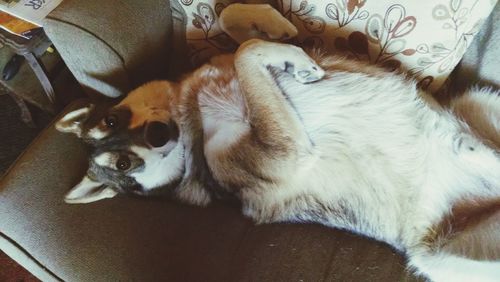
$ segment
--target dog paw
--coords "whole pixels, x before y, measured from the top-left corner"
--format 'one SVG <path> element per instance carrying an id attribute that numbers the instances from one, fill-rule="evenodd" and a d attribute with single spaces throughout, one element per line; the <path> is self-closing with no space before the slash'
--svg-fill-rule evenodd
<path id="1" fill-rule="evenodd" d="M 268 5 L 264 5 L 267 7 L 250 23 L 250 27 L 256 32 L 260 33 L 264 35 L 264 39 L 281 41 L 290 39 L 294 37 L 298 34 L 297 28 L 289 21 L 285 18 L 276 10 Z"/>
<path id="2" fill-rule="evenodd" d="M 317 81 L 323 78 L 326 72 L 300 48 L 292 45 L 262 41 L 263 40 L 250 40 L 243 44 L 237 52 L 245 52 L 252 55 L 257 60 L 261 60 L 261 63 L 267 67 L 272 67 L 291 74 L 299 83 L 309 83 Z"/>
<path id="3" fill-rule="evenodd" d="M 325 73 L 318 65 L 311 60 L 309 61 L 303 60 L 303 58 L 297 59 L 299 58 L 294 58 L 289 61 L 285 61 L 285 67 L 284 71 L 293 75 L 295 79 L 299 82 L 304 84 L 314 82 L 319 80 L 324 77 Z"/>
<path id="4" fill-rule="evenodd" d="M 266 40 L 280 41 L 289 39 L 295 37 L 298 33 L 297 28 L 270 5 L 266 4 L 242 4 L 236 3 L 230 5 L 223 10 L 219 19 L 219 24 L 222 30 L 228 34 L 240 44 L 250 39 L 256 38 Z"/>

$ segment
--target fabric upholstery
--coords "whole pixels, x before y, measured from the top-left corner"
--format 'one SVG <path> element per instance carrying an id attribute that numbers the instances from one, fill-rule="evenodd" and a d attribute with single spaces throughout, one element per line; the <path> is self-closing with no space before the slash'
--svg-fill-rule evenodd
<path id="1" fill-rule="evenodd" d="M 170 1 L 160 0 L 137 1 L 127 0 L 109 0 L 105 1 L 95 0 L 80 1 L 76 0 L 66 0 L 53 11 L 49 15 L 43 24 L 47 34 L 61 54 L 62 58 L 78 80 L 90 94 L 100 93 L 110 97 L 116 97 L 149 80 L 154 79 L 166 78 L 168 69 L 170 38 L 172 27 L 170 7 Z"/>
<path id="2" fill-rule="evenodd" d="M 500 51 L 498 47 L 500 46 L 500 2 L 498 2 L 490 16 L 482 27 L 464 56 L 459 66 L 454 72 L 453 82 L 451 85 L 452 91 L 462 91 L 466 88 L 476 84 L 482 86 L 487 86 L 496 88 L 500 88 L 500 78 L 498 69 L 500 65 Z"/>

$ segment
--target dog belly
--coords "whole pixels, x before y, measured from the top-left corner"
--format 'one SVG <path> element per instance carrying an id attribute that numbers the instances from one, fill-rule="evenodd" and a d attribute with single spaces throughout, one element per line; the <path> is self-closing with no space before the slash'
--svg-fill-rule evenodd
<path id="1" fill-rule="evenodd" d="M 387 242 L 395 246 L 408 246 L 417 243 L 433 222 L 439 221 L 451 207 L 455 199 L 472 193 L 482 195 L 480 179 L 487 179 L 490 186 L 498 185 L 498 176 L 479 175 L 472 167 L 472 161 L 483 167 L 482 174 L 494 171 L 494 166 L 500 170 L 498 158 L 466 133 L 461 134 L 456 120 L 424 103 L 413 84 L 405 82 L 396 77 L 382 79 L 363 77 L 358 74 L 347 74 L 343 73 L 313 84 L 302 85 L 283 75 L 279 78 L 279 84 L 303 123 L 304 129 L 308 134 L 316 155 L 311 169 L 304 173 L 306 182 L 315 179 L 315 192 L 332 205 L 340 200 L 348 203 L 350 211 L 356 214 L 357 222 L 351 222 L 350 229 Z M 472 153 L 464 151 L 466 142 L 478 149 Z M 333 218 L 330 225 L 345 227 Z M 463 141 L 462 148 L 458 152 L 455 143 Z M 311 177 L 314 170 L 317 176 Z"/>
<path id="2" fill-rule="evenodd" d="M 407 96 L 401 93 L 401 83 L 396 87 L 383 81 L 369 81 L 365 83 L 354 83 L 348 80 L 359 80 L 359 74 L 343 77 L 333 76 L 326 80 L 306 85 L 298 84 L 286 77 L 281 77 L 280 86 L 288 98 L 293 109 L 297 112 L 312 143 L 314 155 L 310 169 L 303 173 L 305 182 L 314 181 L 315 193 L 329 205 L 334 206 L 341 202 L 348 207 L 342 207 L 353 214 L 356 220 L 347 224 L 332 218 L 324 224 L 349 229 L 390 243 L 395 246 L 400 245 L 401 227 L 405 222 L 411 205 L 410 199 L 418 192 L 414 189 L 423 183 L 425 154 L 421 154 L 423 130 L 421 124 L 419 103 L 415 102 L 416 90 L 407 86 Z M 374 88 L 381 91 L 374 92 Z"/>

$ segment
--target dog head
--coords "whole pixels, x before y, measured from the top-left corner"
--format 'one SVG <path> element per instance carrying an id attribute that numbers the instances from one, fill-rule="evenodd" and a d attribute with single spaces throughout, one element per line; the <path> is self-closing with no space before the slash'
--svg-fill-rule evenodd
<path id="1" fill-rule="evenodd" d="M 69 203 L 86 203 L 112 197 L 120 193 L 126 193 L 138 195 L 150 195 L 155 187 L 176 186 L 179 182 L 184 172 L 184 148 L 181 141 L 176 111 L 177 88 L 175 84 L 167 81 L 155 81 L 146 84 L 129 93 L 122 101 L 113 106 L 99 105 L 89 105 L 68 113 L 56 123 L 56 128 L 60 131 L 74 134 L 93 146 L 93 151 L 89 159 L 89 167 L 81 182 L 74 187 L 66 196 L 65 201 Z"/>

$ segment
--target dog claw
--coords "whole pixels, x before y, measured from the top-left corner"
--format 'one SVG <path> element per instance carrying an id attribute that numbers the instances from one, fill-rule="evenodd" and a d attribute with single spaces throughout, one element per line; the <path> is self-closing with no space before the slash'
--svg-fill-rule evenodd
<path id="1" fill-rule="evenodd" d="M 311 83 L 319 80 L 323 78 L 325 74 L 323 70 L 316 67 L 311 68 L 314 70 L 310 71 L 308 70 L 304 70 L 298 71 L 295 75 L 295 79 L 300 82 L 303 83 Z"/>
<path id="2" fill-rule="evenodd" d="M 301 78 L 307 79 L 307 77 L 311 75 L 311 72 L 306 70 L 301 70 L 303 71 L 299 71 L 298 74 Z"/>

